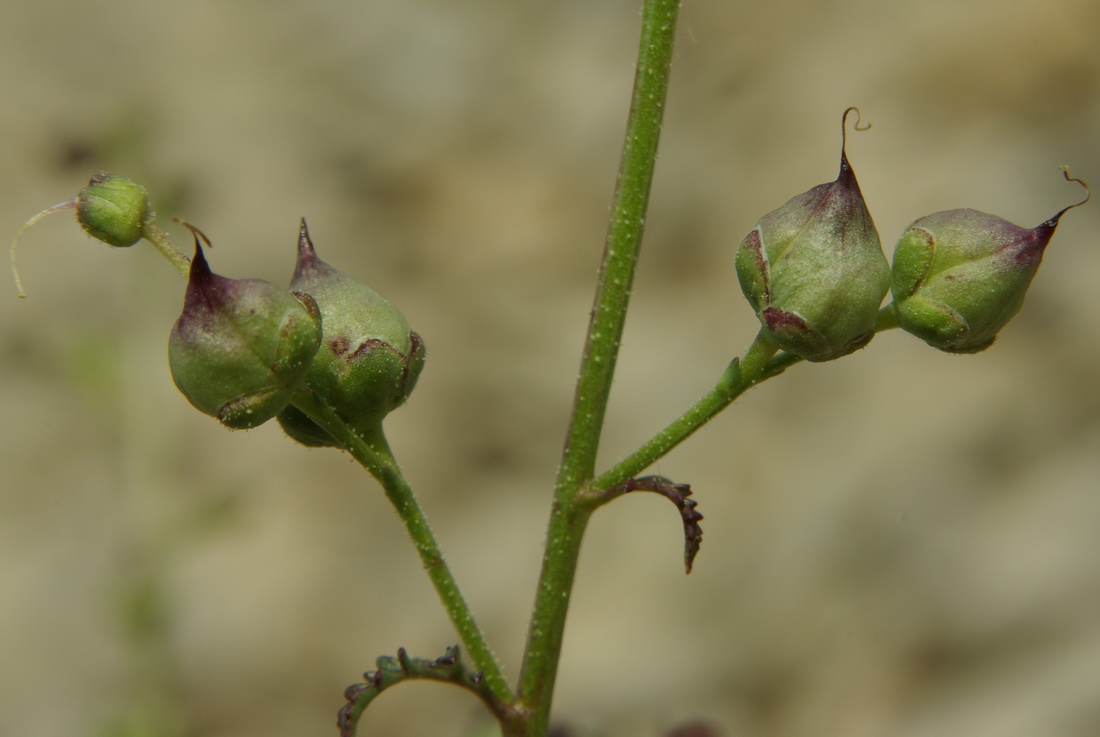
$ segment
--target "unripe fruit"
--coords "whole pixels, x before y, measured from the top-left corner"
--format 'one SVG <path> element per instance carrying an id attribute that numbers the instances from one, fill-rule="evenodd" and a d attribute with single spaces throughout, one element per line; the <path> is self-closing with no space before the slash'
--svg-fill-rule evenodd
<path id="1" fill-rule="evenodd" d="M 356 432 L 365 433 L 377 427 L 388 413 L 405 402 L 414 387 L 425 361 L 425 347 L 419 336 L 410 330 L 406 320 L 397 308 L 363 283 L 317 257 L 304 220 L 300 227 L 297 265 L 290 287 L 293 291 L 308 293 L 316 300 L 324 325 L 323 342 L 306 375 L 305 384 Z M 309 446 L 339 446 L 331 436 L 293 406 L 279 414 L 279 422 L 291 437 Z"/>
<path id="2" fill-rule="evenodd" d="M 836 181 L 814 187 L 763 217 L 737 248 L 735 264 L 742 290 L 757 314 L 766 338 L 781 349 L 811 361 L 825 361 L 839 358 L 865 345 L 872 338 L 879 307 L 889 288 L 890 269 L 881 247 L 879 237 L 842 144 L 840 173 Z M 842 128 L 849 112 L 856 108 L 847 109 L 842 120 Z"/>
<path id="3" fill-rule="evenodd" d="M 969 209 L 940 212 L 918 219 L 909 226 L 896 245 L 892 269 L 893 305 L 900 327 L 938 349 L 955 353 L 975 353 L 990 347 L 998 333 L 1021 309 L 1029 286 L 1039 267 L 1045 251 L 1063 214 L 1088 200 L 1088 195 L 1083 201 L 1064 209 L 1034 229 L 1023 228 L 998 217 Z"/>
<path id="4" fill-rule="evenodd" d="M 146 191 L 142 186 L 124 177 L 104 172 L 100 172 L 91 178 L 89 185 L 78 194 L 76 200 L 77 218 L 83 229 L 90 235 L 112 246 L 121 247 L 132 246 L 143 237 L 146 223 L 151 220 L 153 214 Z"/>
<path id="5" fill-rule="evenodd" d="M 264 280 L 231 280 L 212 273 L 197 242 L 183 312 L 172 330 L 169 342 L 169 361 L 174 384 L 197 409 L 236 430 L 258 426 L 286 408 L 293 392 L 298 388 L 320 346 L 322 333 L 320 314 L 314 301 L 308 294 L 291 294 Z"/>

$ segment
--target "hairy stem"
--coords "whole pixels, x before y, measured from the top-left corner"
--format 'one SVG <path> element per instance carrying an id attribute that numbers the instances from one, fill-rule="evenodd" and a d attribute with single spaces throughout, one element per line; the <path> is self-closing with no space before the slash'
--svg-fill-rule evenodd
<path id="1" fill-rule="evenodd" d="M 788 366 L 801 359 L 786 353 L 776 356 L 777 348 L 766 340 L 761 331 L 743 357 L 731 362 L 714 387 L 676 420 L 655 435 L 636 451 L 594 480 L 591 485 L 602 503 L 611 499 L 605 496 L 599 496 L 599 492 L 612 489 L 638 474 L 665 455 L 712 419 L 746 391 L 760 382 L 778 374 Z"/>
<path id="2" fill-rule="evenodd" d="M 457 585 L 422 511 L 391 452 L 380 425 L 371 433 L 362 436 L 356 433 L 329 407 L 308 390 L 302 389 L 295 393 L 292 403 L 338 441 L 382 486 L 387 497 L 402 520 L 419 554 L 424 567 L 464 645 L 466 652 L 483 677 L 496 698 L 503 703 L 514 703 L 515 697 Z"/>
<path id="3" fill-rule="evenodd" d="M 576 489 L 592 476 L 644 229 L 666 98 L 679 0 L 646 0 L 633 92 L 605 245 L 564 454 L 558 477 L 558 488 Z"/>
<path id="4" fill-rule="evenodd" d="M 783 372 L 790 366 L 804 359 L 794 354 L 779 351 L 766 340 L 761 331 L 742 358 L 733 360 L 715 386 L 677 419 L 654 436 L 636 451 L 596 478 L 590 485 L 592 491 L 589 497 L 597 507 L 617 496 L 609 492 L 638 474 L 664 456 L 726 408 L 748 389 Z M 898 327 L 895 305 L 890 304 L 880 310 L 875 329 L 877 333 Z"/>
<path id="5" fill-rule="evenodd" d="M 550 708 L 562 643 L 565 621 L 583 534 L 591 511 L 578 504 L 580 493 L 593 476 L 602 428 L 643 234 L 667 91 L 680 0 L 646 0 L 643 7 L 641 37 L 630 109 L 603 257 L 562 461 L 559 470 L 544 557 L 519 685 L 520 706 L 531 716 L 526 737 L 544 737 L 548 729 Z"/>
<path id="6" fill-rule="evenodd" d="M 190 259 L 177 250 L 166 234 L 152 223 L 146 222 L 142 231 L 142 237 L 157 249 L 157 250 L 184 278 L 188 278 L 190 267 Z"/>

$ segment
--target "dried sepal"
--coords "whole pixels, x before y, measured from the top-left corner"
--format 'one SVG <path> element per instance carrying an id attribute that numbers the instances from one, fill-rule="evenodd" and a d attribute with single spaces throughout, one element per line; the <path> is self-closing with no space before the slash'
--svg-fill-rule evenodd
<path id="1" fill-rule="evenodd" d="M 614 491 L 623 494 L 635 491 L 647 491 L 657 493 L 670 500 L 677 507 L 682 519 L 684 535 L 684 555 L 685 573 L 690 574 L 701 545 L 703 533 L 700 524 L 703 517 L 697 510 L 697 502 L 690 498 L 692 491 L 689 484 L 678 484 L 664 477 L 654 475 L 629 479 Z"/>
<path id="2" fill-rule="evenodd" d="M 458 645 L 447 647 L 444 655 L 434 659 L 413 658 L 402 648 L 398 649 L 397 656 L 380 656 L 376 661 L 376 669 L 365 673 L 363 682 L 354 684 L 345 689 L 344 696 L 347 703 L 338 711 L 337 724 L 341 737 L 353 737 L 362 714 L 378 695 L 393 685 L 410 680 L 427 680 L 450 683 L 472 692 L 479 697 L 492 712 L 502 719 L 508 718 L 509 707 L 498 700 L 487 686 L 480 673 L 469 671 L 461 661 Z"/>

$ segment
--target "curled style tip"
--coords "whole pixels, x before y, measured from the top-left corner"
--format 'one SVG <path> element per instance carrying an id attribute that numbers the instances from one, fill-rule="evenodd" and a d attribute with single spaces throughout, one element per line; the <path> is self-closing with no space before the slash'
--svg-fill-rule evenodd
<path id="1" fill-rule="evenodd" d="M 860 110 L 857 106 L 850 106 L 842 113 L 842 136 L 846 133 L 847 120 L 849 115 L 854 112 L 857 117 L 852 129 L 862 132 L 872 128 L 871 122 L 863 123 L 862 118 L 862 114 Z"/>
<path id="2" fill-rule="evenodd" d="M 846 154 L 847 121 L 850 114 L 854 112 L 856 115 L 856 119 L 852 129 L 860 132 L 868 130 L 872 127 L 871 123 L 863 124 L 860 109 L 855 106 L 849 106 L 842 114 L 842 142 L 841 165 L 842 171 L 850 169 Z"/>
<path id="3" fill-rule="evenodd" d="M 187 221 L 177 217 L 172 217 L 173 221 L 184 227 L 192 233 L 195 239 L 196 245 L 196 249 L 198 252 L 199 242 L 200 238 L 207 248 L 213 248 L 212 242 L 206 234 L 200 229 Z"/>
<path id="4" fill-rule="evenodd" d="M 1087 183 L 1079 178 L 1071 176 L 1068 167 L 1063 165 L 1059 167 L 1066 181 L 1078 183 L 1085 190 L 1085 194 L 1084 198 L 1077 202 L 1067 206 L 1062 209 L 1053 216 L 1037 226 L 1036 230 L 1043 229 L 1052 232 L 1058 225 L 1062 216 L 1070 210 L 1085 204 L 1091 199 L 1091 191 Z"/>

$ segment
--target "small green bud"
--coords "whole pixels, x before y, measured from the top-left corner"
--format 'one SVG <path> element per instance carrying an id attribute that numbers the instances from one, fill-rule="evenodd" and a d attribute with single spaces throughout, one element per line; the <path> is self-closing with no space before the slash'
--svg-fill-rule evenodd
<path id="1" fill-rule="evenodd" d="M 969 209 L 962 209 L 936 213 L 914 221 L 898 241 L 894 252 L 891 285 L 897 319 L 903 329 L 941 350 L 956 353 L 974 353 L 989 348 L 998 333 L 1021 309 L 1029 286 L 1039 267 L 1044 253 L 1063 213 L 1089 200 L 1087 195 L 1083 201 L 1065 208 L 1035 228 L 1023 228 L 998 217 Z M 1063 169 L 1066 179 L 1085 185 Z"/>
<path id="2" fill-rule="evenodd" d="M 117 247 L 128 247 L 145 238 L 186 278 L 190 272 L 188 258 L 176 250 L 168 238 L 155 224 L 155 215 L 144 187 L 127 178 L 101 171 L 91 178 L 88 185 L 75 197 L 45 209 L 31 217 L 17 232 L 12 242 L 10 252 L 11 269 L 20 298 L 26 296 L 16 266 L 16 251 L 19 240 L 24 232 L 44 217 L 65 210 L 76 209 L 78 222 L 87 234 L 109 245 Z"/>
<path id="3" fill-rule="evenodd" d="M 265 422 L 287 407 L 294 389 L 300 385 L 322 341 L 321 317 L 315 301 L 307 294 L 291 294 L 264 280 L 232 280 L 212 273 L 196 239 L 196 253 L 192 262 L 183 311 L 172 331 L 169 342 L 169 362 L 174 383 L 195 407 L 233 429 L 252 428 Z"/>
<path id="4" fill-rule="evenodd" d="M 413 389 L 424 364 L 425 346 L 419 336 L 410 330 L 406 320 L 397 308 L 363 283 L 318 258 L 303 219 L 300 227 L 297 264 L 290 289 L 312 295 L 323 318 L 324 332 L 323 342 L 306 375 L 305 383 L 357 432 L 366 432 L 375 428 L 389 412 L 404 403 Z M 279 422 L 291 437 L 309 446 L 339 446 L 335 440 L 296 408 L 290 407 L 279 414 Z"/>
<path id="5" fill-rule="evenodd" d="M 734 263 L 743 292 L 757 314 L 767 339 L 779 348 L 811 361 L 826 361 L 844 356 L 866 345 L 872 337 L 879 308 L 889 288 L 890 268 L 881 247 L 879 237 L 847 157 L 843 137 L 839 177 L 833 182 L 817 186 L 762 217 L 754 229 L 739 243 Z M 842 132 L 848 115 L 857 108 L 847 108 L 842 119 Z"/>
<path id="6" fill-rule="evenodd" d="M 91 178 L 88 185 L 76 197 L 77 219 L 84 230 L 90 235 L 112 246 L 121 247 L 132 246 L 143 237 L 146 224 L 154 216 L 145 188 L 127 178 L 101 171 Z"/>

